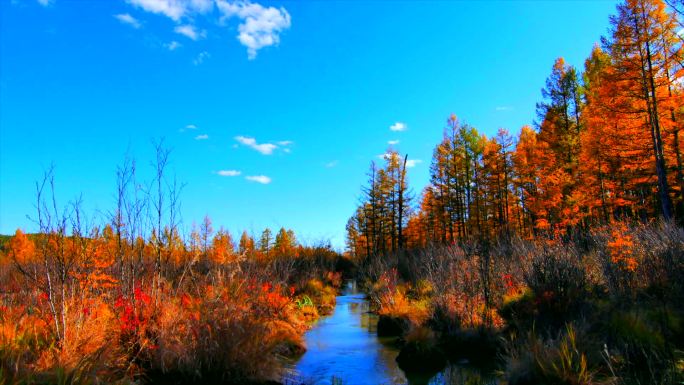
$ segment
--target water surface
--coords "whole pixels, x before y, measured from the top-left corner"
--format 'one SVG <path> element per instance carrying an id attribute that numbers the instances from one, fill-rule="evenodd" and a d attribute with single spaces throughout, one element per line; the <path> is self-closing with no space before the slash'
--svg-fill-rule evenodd
<path id="1" fill-rule="evenodd" d="M 293 363 L 285 379 L 285 384 L 328 385 L 381 385 L 410 384 L 414 385 L 435 384 L 497 384 L 496 379 L 482 377 L 478 371 L 471 368 L 453 364 L 448 365 L 442 372 L 432 376 L 412 376 L 408 378 L 398 366 L 395 360 L 399 352 L 395 339 L 377 338 L 377 316 L 369 312 L 369 305 L 363 293 L 359 293 L 354 282 L 349 282 L 341 295 L 337 297 L 337 303 L 332 315 L 320 318 L 305 335 L 307 351 L 300 359 Z"/>
<path id="2" fill-rule="evenodd" d="M 326 384 L 341 383 L 345 385 L 360 384 L 406 384 L 407 380 L 403 372 L 398 367 L 395 360 L 399 352 L 392 339 L 380 339 L 376 335 L 377 317 L 368 312 L 368 304 L 363 293 L 357 292 L 355 283 L 349 282 L 342 295 L 338 296 L 336 306 L 332 315 L 321 318 L 305 335 L 307 351 L 295 364 L 290 378 L 310 384 L 322 385 Z"/>

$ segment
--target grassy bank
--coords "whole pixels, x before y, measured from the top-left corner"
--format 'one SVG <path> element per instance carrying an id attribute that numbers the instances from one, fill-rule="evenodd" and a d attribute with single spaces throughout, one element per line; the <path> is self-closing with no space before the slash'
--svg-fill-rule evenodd
<path id="1" fill-rule="evenodd" d="M 660 223 L 647 225 L 616 224 L 610 228 L 596 229 L 574 237 L 526 240 L 517 238 L 500 239 L 495 242 L 437 246 L 384 257 L 372 257 L 362 261 L 360 273 L 375 309 L 381 317 L 379 333 L 399 335 L 403 345 L 398 364 L 408 371 L 439 371 L 447 361 L 466 363 L 495 372 L 508 384 L 677 384 L 684 380 L 684 230 L 672 224 Z"/>
<path id="2" fill-rule="evenodd" d="M 51 384 L 158 383 L 193 384 L 198 383 L 255 384 L 276 381 L 280 378 L 280 357 L 301 355 L 305 350 L 303 335 L 311 322 L 334 307 L 335 295 L 341 283 L 340 274 L 333 271 L 340 255 L 326 247 L 298 247 L 293 256 L 255 259 L 235 254 L 222 260 L 208 257 L 218 252 L 216 246 L 200 252 L 189 245 L 179 244 L 175 250 L 161 249 L 165 258 L 160 270 L 155 269 L 154 244 L 139 244 L 141 258 L 132 258 L 138 254 L 124 254 L 124 264 L 116 262 L 117 245 L 101 234 L 93 233 L 86 237 L 45 234 L 29 237 L 19 232 L 8 241 L 0 256 L 0 280 L 3 284 L 0 296 L 0 384 Z M 136 244 L 125 244 L 126 250 L 135 251 Z"/>

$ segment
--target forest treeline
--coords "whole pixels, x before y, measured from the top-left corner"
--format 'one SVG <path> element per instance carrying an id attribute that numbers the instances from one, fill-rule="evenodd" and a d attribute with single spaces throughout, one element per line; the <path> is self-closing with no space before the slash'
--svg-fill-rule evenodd
<path id="1" fill-rule="evenodd" d="M 536 122 L 513 135 L 503 128 L 490 138 L 452 115 L 447 120 L 442 141 L 435 146 L 430 167 L 430 183 L 415 197 L 407 181 L 408 156 L 389 147 L 382 165 L 371 164 L 359 205 L 347 223 L 347 247 L 358 266 L 358 279 L 369 294 L 372 308 L 379 314 L 378 335 L 398 337 L 401 350 L 396 360 L 405 373 L 441 373 L 437 379 L 450 384 L 569 385 L 597 385 L 682 384 L 684 377 L 684 185 L 681 132 L 684 126 L 684 1 L 622 0 L 610 20 L 610 34 L 594 47 L 581 72 L 560 58 L 554 62 L 538 103 Z"/>
<path id="2" fill-rule="evenodd" d="M 404 248 L 420 248 L 432 243 L 448 243 L 471 239 L 491 239 L 497 235 L 514 233 L 524 236 L 568 234 L 621 220 L 647 221 L 657 217 L 681 221 L 684 216 L 684 176 L 681 132 L 684 127 L 684 32 L 681 2 L 628 0 L 620 4 L 615 15 L 610 18 L 610 35 L 595 46 L 581 71 L 559 58 L 554 62 L 538 104 L 536 124 L 522 128 L 516 137 L 503 128 L 490 138 L 452 115 L 448 118 L 442 141 L 435 147 L 430 168 L 430 183 L 417 198 L 410 193 L 406 178 L 406 157 L 391 148 L 386 152 L 384 165 L 371 164 L 361 203 L 347 225 L 347 245 L 352 254 L 363 256 L 391 252 Z"/>

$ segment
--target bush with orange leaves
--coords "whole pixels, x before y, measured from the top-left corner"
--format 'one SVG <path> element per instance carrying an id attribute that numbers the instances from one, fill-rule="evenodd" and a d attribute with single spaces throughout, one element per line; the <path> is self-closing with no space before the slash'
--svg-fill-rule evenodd
<path id="1" fill-rule="evenodd" d="M 123 378 L 126 365 L 126 353 L 118 343 L 111 343 L 120 339 L 120 333 L 116 320 L 116 316 L 109 305 L 97 298 L 82 299 L 74 297 L 67 300 L 67 306 L 74 310 L 66 313 L 64 337 L 58 341 L 53 331 L 52 315 L 46 308 L 46 301 L 44 293 L 39 293 L 29 301 L 32 305 L 22 305 L 5 302 L 0 312 L 0 365 L 2 369 L 0 377 L 6 383 L 23 382 L 27 381 L 52 382 L 62 375 L 77 377 L 84 381 L 93 381 L 97 379 L 105 379 L 114 380 Z"/>
<path id="2" fill-rule="evenodd" d="M 166 283 L 155 293 L 148 287 L 137 287 L 131 297 L 121 295 L 109 302 L 98 296 L 76 297 L 69 299 L 64 339 L 57 340 L 45 294 L 33 293 L 22 298 L 35 304 L 28 306 L 5 301 L 0 314 L 0 376 L 4 383 L 27 381 L 31 378 L 52 382 L 62 373 L 75 373 L 86 382 L 109 382 L 143 377 L 153 380 L 168 381 L 224 383 L 278 378 L 280 365 L 275 358 L 279 355 L 301 354 L 305 349 L 302 336 L 307 327 L 297 313 L 291 290 L 282 286 L 254 280 L 240 280 L 220 286 L 198 285 L 192 295 L 190 291 L 177 292 Z"/>
<path id="3" fill-rule="evenodd" d="M 193 258 L 186 258 L 189 251 L 181 247 L 178 251 L 186 264 L 178 275 L 177 260 L 168 259 L 159 277 L 144 260 L 151 260 L 155 249 L 146 245 L 138 250 L 147 255 L 136 268 L 136 275 L 124 281 L 117 279 L 123 267 L 116 264 L 116 247 L 97 231 L 88 238 L 41 235 L 44 249 L 30 256 L 26 250 L 34 250 L 32 240 L 20 232 L 8 250 L 12 256 L 10 267 L 20 269 L 9 274 L 12 279 L 0 295 L 0 383 L 33 382 L 55 382 L 66 375 L 76 383 L 105 383 L 155 380 L 194 383 L 237 383 L 278 379 L 282 366 L 276 357 L 298 355 L 304 351 L 303 334 L 307 329 L 307 314 L 295 305 L 296 293 L 303 293 L 312 285 L 292 286 L 305 280 L 293 269 L 284 270 L 281 266 L 292 266 L 293 261 L 262 265 L 254 261 L 243 261 L 239 264 L 215 266 L 201 272 L 193 271 Z M 339 273 L 321 274 L 319 280 L 312 280 L 317 297 L 324 295 L 334 305 L 335 289 L 322 283 L 322 278 L 332 283 L 341 279 Z M 40 254 L 46 250 L 51 251 L 62 245 L 69 270 Z M 317 271 L 316 263 L 306 262 Z M 52 275 L 65 270 L 64 275 Z"/>
<path id="4" fill-rule="evenodd" d="M 453 258 L 442 274 L 448 274 L 452 277 L 450 281 L 445 278 L 440 279 L 443 289 L 439 291 L 434 300 L 435 306 L 435 316 L 446 329 L 460 328 L 465 329 L 487 328 L 491 327 L 498 328 L 503 324 L 493 305 L 494 297 L 494 283 L 493 265 L 490 260 L 487 266 L 484 257 L 477 254 L 467 257 L 461 250 L 451 246 L 446 252 Z M 439 276 L 438 272 L 433 272 L 432 276 Z"/>
<path id="5" fill-rule="evenodd" d="M 219 383 L 247 381 L 257 378 L 277 379 L 280 366 L 276 361 L 276 353 L 287 353 L 290 349 L 295 350 L 303 346 L 302 333 L 305 329 L 303 324 L 291 317 L 292 300 L 281 287 L 267 283 L 242 282 L 223 287 L 208 286 L 200 289 L 194 296 L 188 293 L 166 297 L 160 302 L 155 321 L 146 329 L 146 334 L 151 336 L 150 343 L 139 358 L 140 365 L 147 368 L 146 375 L 159 381 L 171 379 L 192 383 L 200 382 Z"/>
<path id="6" fill-rule="evenodd" d="M 601 282 L 615 298 L 621 297 L 634 298 L 639 291 L 648 290 L 650 294 L 668 301 L 684 300 L 684 230 L 673 223 L 659 222 L 645 225 L 641 224 L 616 223 L 609 229 L 597 229 L 592 232 L 593 241 L 597 247 L 597 256 L 603 268 L 603 281 Z"/>
<path id="7" fill-rule="evenodd" d="M 397 269 L 394 268 L 382 273 L 378 281 L 371 289 L 371 297 L 379 315 L 386 316 L 397 319 L 404 319 L 409 321 L 411 325 L 419 326 L 425 323 L 429 317 L 430 313 L 429 301 L 427 299 L 409 298 L 411 290 L 411 284 L 399 282 Z"/>

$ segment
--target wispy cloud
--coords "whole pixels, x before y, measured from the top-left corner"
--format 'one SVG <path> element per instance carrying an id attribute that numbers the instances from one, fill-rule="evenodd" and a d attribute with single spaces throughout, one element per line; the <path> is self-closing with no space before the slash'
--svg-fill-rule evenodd
<path id="1" fill-rule="evenodd" d="M 398 140 L 392 140 L 388 141 L 388 144 L 391 145 L 396 145 L 400 143 L 400 141 Z"/>
<path id="2" fill-rule="evenodd" d="M 197 30 L 195 26 L 187 24 L 185 25 L 179 25 L 174 28 L 174 32 L 185 36 L 195 41 L 202 38 L 206 37 L 206 30 Z"/>
<path id="3" fill-rule="evenodd" d="M 54 3 L 54 0 L 37 0 L 38 3 L 43 6 L 46 7 Z"/>
<path id="4" fill-rule="evenodd" d="M 171 42 L 164 45 L 168 50 L 173 51 L 181 47 L 182 45 L 182 44 L 176 41 L 171 41 Z"/>
<path id="5" fill-rule="evenodd" d="M 113 16 L 122 23 L 125 24 L 129 25 L 136 29 L 138 29 L 141 27 L 141 23 L 135 18 L 126 12 L 125 14 L 117 14 Z"/>
<path id="6" fill-rule="evenodd" d="M 512 111 L 513 109 L 513 107 L 511 106 L 498 106 L 494 108 L 496 109 L 494 110 L 499 111 Z"/>
<path id="7" fill-rule="evenodd" d="M 277 147 L 275 144 L 269 143 L 263 143 L 259 144 L 255 138 L 251 137 L 239 136 L 234 137 L 238 142 L 259 152 L 265 155 L 271 155 Z"/>
<path id="8" fill-rule="evenodd" d="M 177 22 L 183 17 L 188 15 L 190 13 L 205 13 L 211 11 L 213 8 L 213 2 L 210 0 L 132 0 L 125 0 L 129 3 L 145 11 L 166 16 Z"/>
<path id="9" fill-rule="evenodd" d="M 219 176 L 228 177 L 233 177 L 241 175 L 241 171 L 235 170 L 221 170 L 216 172 Z"/>
<path id="10" fill-rule="evenodd" d="M 406 167 L 408 168 L 412 168 L 424 161 L 417 159 L 408 159 L 406 162 Z"/>
<path id="11" fill-rule="evenodd" d="M 176 21 L 178 21 L 182 17 L 185 12 L 183 5 L 179 1 L 173 0 L 127 0 L 127 2 L 148 12 L 159 14 L 162 14 Z"/>
<path id="12" fill-rule="evenodd" d="M 294 141 L 287 140 L 283 140 L 285 141 L 281 141 L 277 142 L 278 145 L 283 146 L 288 146 L 294 143 L 292 142 Z"/>
<path id="13" fill-rule="evenodd" d="M 183 133 L 184 132 L 190 130 L 196 130 L 197 128 L 197 126 L 193 124 L 189 124 L 185 126 L 184 127 L 179 129 L 179 132 Z"/>
<path id="14" fill-rule="evenodd" d="M 263 175 L 258 175 L 256 176 L 246 176 L 245 179 L 249 181 L 258 183 L 263 184 L 267 184 L 271 183 L 272 179 L 270 177 Z"/>
<path id="15" fill-rule="evenodd" d="M 204 52 L 200 52 L 197 57 L 193 60 L 193 64 L 196 66 L 200 65 L 201 64 L 207 59 L 211 57 L 211 55 L 206 51 L 202 51 Z"/>
<path id="16" fill-rule="evenodd" d="M 214 0 L 190 0 L 188 8 L 192 11 L 193 11 L 201 13 L 206 13 L 212 11 L 214 7 Z"/>
<path id="17" fill-rule="evenodd" d="M 241 22 L 238 27 L 238 41 L 247 48 L 248 55 L 248 59 L 252 60 L 256 58 L 258 50 L 269 46 L 278 45 L 280 41 L 280 33 L 291 26 L 291 19 L 290 15 L 285 8 L 265 7 L 259 4 L 248 1 L 238 1 L 216 0 L 216 5 L 222 15 L 221 21 L 235 17 L 239 18 Z"/>
<path id="18" fill-rule="evenodd" d="M 389 127 L 391 131 L 398 132 L 404 131 L 408 128 L 406 124 L 402 122 L 397 122 L 395 123 Z"/>
<path id="19" fill-rule="evenodd" d="M 209 136 L 206 134 L 202 134 L 195 136 L 194 140 L 205 140 L 209 139 Z"/>
<path id="20" fill-rule="evenodd" d="M 331 168 L 336 167 L 339 163 L 339 161 L 338 160 L 334 160 L 325 164 L 326 169 L 327 168 Z"/>

